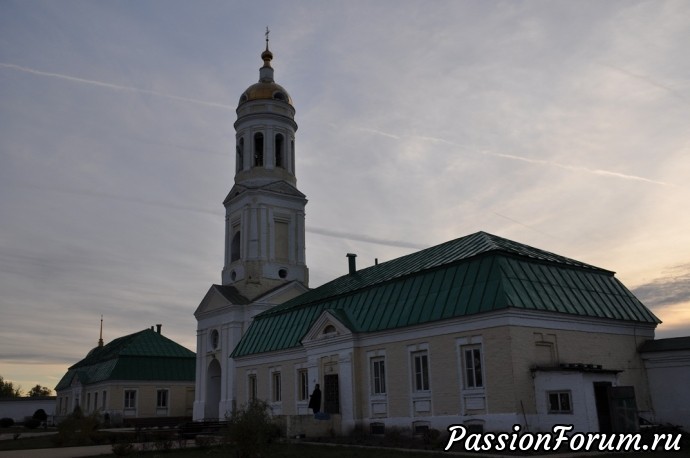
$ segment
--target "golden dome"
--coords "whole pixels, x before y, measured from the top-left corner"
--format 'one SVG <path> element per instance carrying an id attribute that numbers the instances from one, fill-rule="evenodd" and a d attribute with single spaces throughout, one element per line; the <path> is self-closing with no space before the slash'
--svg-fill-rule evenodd
<path id="1" fill-rule="evenodd" d="M 238 106 L 253 100 L 276 100 L 283 101 L 293 106 L 292 99 L 284 88 L 275 82 L 273 77 L 274 71 L 270 63 L 274 56 L 268 48 L 268 36 L 266 42 L 266 48 L 261 55 L 264 64 L 260 69 L 260 77 L 259 82 L 252 85 L 244 91 L 240 98 Z"/>
<path id="2" fill-rule="evenodd" d="M 246 102 L 254 100 L 266 100 L 264 99 L 280 100 L 286 102 L 291 105 L 293 105 L 291 97 L 283 87 L 274 82 L 259 82 L 252 85 L 244 91 L 240 98 L 238 106 Z"/>

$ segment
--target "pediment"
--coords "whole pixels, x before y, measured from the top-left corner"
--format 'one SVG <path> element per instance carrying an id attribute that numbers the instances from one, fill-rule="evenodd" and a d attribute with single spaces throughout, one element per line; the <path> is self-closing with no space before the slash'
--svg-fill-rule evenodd
<path id="1" fill-rule="evenodd" d="M 303 345 L 308 343 L 324 341 L 336 338 L 351 337 L 352 332 L 343 316 L 336 316 L 343 313 L 338 310 L 325 310 L 318 317 L 305 335 L 301 342 Z"/>
<path id="2" fill-rule="evenodd" d="M 303 198 L 306 196 L 296 188 L 288 183 L 283 181 L 279 181 L 277 182 L 273 182 L 263 186 L 263 189 L 269 191 Z"/>
<path id="3" fill-rule="evenodd" d="M 235 197 L 243 193 L 247 190 L 247 187 L 240 185 L 235 184 L 231 189 L 226 197 L 223 202 L 223 204 L 227 203 L 230 200 L 234 197 Z"/>
<path id="4" fill-rule="evenodd" d="M 288 301 L 310 290 L 300 282 L 296 281 L 292 281 L 292 282 L 285 284 L 271 290 L 259 297 L 255 298 L 253 302 L 258 304 L 275 305 L 279 305 Z"/>
<path id="5" fill-rule="evenodd" d="M 205 314 L 215 312 L 226 310 L 234 305 L 244 305 L 249 303 L 248 299 L 239 293 L 236 288 L 228 285 L 212 285 L 207 293 L 200 303 L 194 314 L 197 318 Z"/>

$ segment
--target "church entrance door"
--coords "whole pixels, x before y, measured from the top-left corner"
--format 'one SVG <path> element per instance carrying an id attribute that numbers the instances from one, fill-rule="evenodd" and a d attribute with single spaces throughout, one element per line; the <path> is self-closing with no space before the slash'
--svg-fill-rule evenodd
<path id="1" fill-rule="evenodd" d="M 221 368 L 219 362 L 214 358 L 209 365 L 207 373 L 206 395 L 204 419 L 208 420 L 212 419 L 216 421 L 219 417 L 219 408 L 221 385 Z"/>
<path id="2" fill-rule="evenodd" d="M 324 375 L 324 411 L 331 414 L 336 414 L 340 413 L 339 404 L 339 382 L 337 374 Z"/>

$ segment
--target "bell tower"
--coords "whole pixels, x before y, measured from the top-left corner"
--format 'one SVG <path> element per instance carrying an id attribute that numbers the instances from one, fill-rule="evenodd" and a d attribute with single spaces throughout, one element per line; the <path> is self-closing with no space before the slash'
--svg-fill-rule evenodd
<path id="1" fill-rule="evenodd" d="M 235 168 L 234 185 L 223 203 L 226 209 L 225 228 L 225 258 L 221 284 L 233 286 L 250 301 L 281 284 L 297 281 L 308 287 L 308 271 L 305 258 L 305 207 L 308 199 L 296 188 L 295 161 L 295 134 L 298 127 L 294 119 L 295 111 L 292 100 L 287 91 L 274 81 L 274 70 L 271 65 L 273 55 L 270 50 L 267 30 L 266 49 L 260 54 L 264 64 L 259 71 L 259 81 L 249 87 L 241 94 L 237 108 Z"/>

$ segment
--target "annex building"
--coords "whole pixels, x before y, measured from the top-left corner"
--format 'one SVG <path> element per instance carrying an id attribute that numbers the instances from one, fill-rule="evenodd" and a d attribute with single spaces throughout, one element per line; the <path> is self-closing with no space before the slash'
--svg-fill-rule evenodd
<path id="1" fill-rule="evenodd" d="M 112 422 L 117 423 L 131 419 L 159 417 L 190 417 L 194 395 L 194 381 L 195 353 L 162 335 L 160 325 L 155 329 L 147 329 L 118 338 L 104 345 L 101 337 L 97 346 L 90 351 L 85 358 L 71 366 L 55 388 L 57 394 L 55 412 L 58 419 L 72 413 L 77 405 L 87 415 L 96 412 L 109 417 Z"/>
<path id="2" fill-rule="evenodd" d="M 317 288 L 309 290 L 304 241 L 306 197 L 296 188 L 295 107 L 286 90 L 275 82 L 267 40 L 259 82 L 242 92 L 237 109 L 235 182 L 225 200 L 225 258 L 221 285 L 212 285 L 195 312 L 197 333 L 195 420 L 221 418 L 257 397 L 270 403 L 273 415 L 283 418 L 290 434 L 308 433 L 312 413 L 308 407 L 309 397 L 318 383 L 323 393 L 322 410 L 329 414 L 329 427 L 343 435 L 357 425 L 378 433 L 393 425 L 419 431 L 429 428 L 445 429 L 450 424 L 467 424 L 475 431 L 507 431 L 517 422 L 532 431 L 550 430 L 553 424 L 574 424 L 577 431 L 634 431 L 638 414 L 654 417 L 645 364 L 637 349 L 653 337 L 658 320 L 610 271 L 481 231 L 377 265 L 357 270 L 355 255 L 349 254 L 349 273 Z"/>

